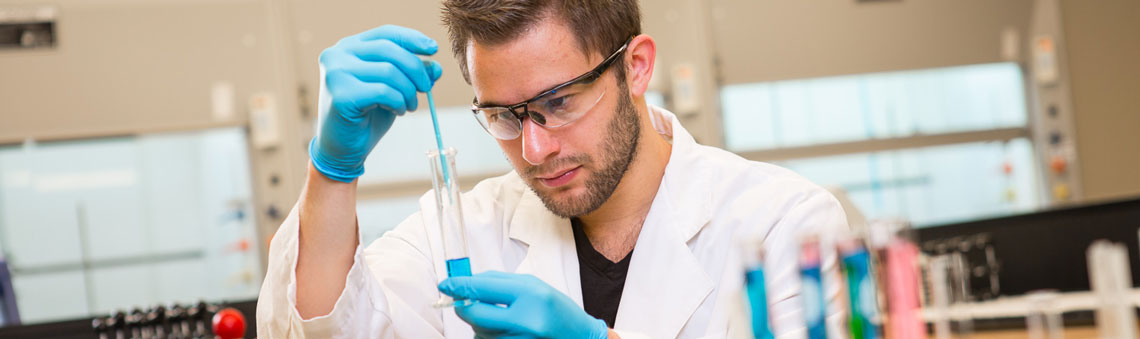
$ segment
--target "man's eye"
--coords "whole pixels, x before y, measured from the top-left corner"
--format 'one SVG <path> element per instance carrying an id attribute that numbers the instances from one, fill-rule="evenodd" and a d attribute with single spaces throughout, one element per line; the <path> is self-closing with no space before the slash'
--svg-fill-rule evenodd
<path id="1" fill-rule="evenodd" d="M 564 96 L 547 100 L 546 105 L 548 109 L 555 110 L 564 109 L 570 102 L 571 95 Z"/>
<path id="2" fill-rule="evenodd" d="M 487 116 L 487 120 L 489 123 L 493 123 L 498 121 L 498 120 L 502 119 L 502 113 L 488 113 L 483 115 Z"/>

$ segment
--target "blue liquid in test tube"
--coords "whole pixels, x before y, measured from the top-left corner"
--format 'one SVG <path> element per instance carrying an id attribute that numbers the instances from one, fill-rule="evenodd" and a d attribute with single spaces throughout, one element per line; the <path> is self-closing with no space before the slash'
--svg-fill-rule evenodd
<path id="1" fill-rule="evenodd" d="M 469 258 L 464 257 L 462 258 L 450 259 L 446 262 L 448 274 L 449 277 L 471 276 L 472 272 L 471 271 Z"/>
<path id="2" fill-rule="evenodd" d="M 437 219 L 442 243 L 445 268 L 448 277 L 471 276 L 472 272 L 470 260 L 467 254 L 466 237 L 459 188 L 453 176 L 450 182 L 446 181 L 443 175 L 445 167 L 450 168 L 449 173 L 454 173 L 454 149 L 446 148 L 441 156 L 434 150 L 429 153 L 429 163 L 433 170 L 433 181 L 437 212 Z M 433 305 L 439 307 L 445 307 L 467 305 L 472 301 L 464 300 L 452 300 L 445 296 Z M 444 159 L 436 159 L 437 156 Z"/>
<path id="3" fill-rule="evenodd" d="M 763 269 L 761 265 L 757 265 L 748 269 L 745 276 L 746 290 L 751 313 L 751 322 L 753 335 L 757 339 L 772 339 L 774 336 L 769 325 L 769 319 L 767 309 L 766 289 Z"/>
<path id="4" fill-rule="evenodd" d="M 825 317 L 826 309 L 823 294 L 819 242 L 814 239 L 804 240 L 801 246 L 800 266 L 801 280 L 801 294 L 804 305 L 804 318 L 807 329 L 807 339 L 827 339 L 827 333 Z"/>
<path id="5" fill-rule="evenodd" d="M 866 248 L 856 243 L 843 250 L 842 257 L 843 269 L 847 282 L 850 314 L 849 321 L 849 327 L 851 334 L 851 339 L 879 339 L 878 327 L 875 321 L 877 317 L 877 306 L 876 287 L 870 271 L 870 255 Z"/>

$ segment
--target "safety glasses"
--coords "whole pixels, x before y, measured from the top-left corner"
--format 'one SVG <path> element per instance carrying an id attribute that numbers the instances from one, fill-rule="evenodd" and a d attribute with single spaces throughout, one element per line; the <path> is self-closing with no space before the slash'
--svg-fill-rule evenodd
<path id="1" fill-rule="evenodd" d="M 516 104 L 503 106 L 489 105 L 479 105 L 476 99 L 473 103 L 472 110 L 477 120 L 484 129 L 495 138 L 503 140 L 513 140 L 521 135 L 523 117 L 528 117 L 537 124 L 546 128 L 555 128 L 569 124 L 581 118 L 603 98 L 607 90 L 602 86 L 594 86 L 594 82 L 607 70 L 629 45 L 631 39 L 589 72 L 549 89 L 530 99 Z"/>

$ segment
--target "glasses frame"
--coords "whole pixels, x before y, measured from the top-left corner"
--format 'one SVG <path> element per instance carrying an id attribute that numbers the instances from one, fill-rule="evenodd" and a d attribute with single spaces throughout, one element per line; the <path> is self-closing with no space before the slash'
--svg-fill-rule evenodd
<path id="1" fill-rule="evenodd" d="M 524 117 L 529 117 L 536 123 L 541 126 L 548 127 L 558 127 L 563 125 L 555 126 L 546 126 L 546 117 L 537 112 L 531 111 L 528 108 L 531 103 L 557 93 L 561 89 L 574 85 L 581 84 L 589 84 L 600 78 L 626 49 L 632 41 L 634 37 L 630 37 L 625 43 L 593 69 L 573 79 L 548 89 L 529 99 L 516 104 L 506 105 L 479 105 L 477 98 L 473 98 L 472 111 L 477 121 L 480 110 L 492 108 L 503 108 L 512 113 L 516 118 L 518 129 L 522 130 L 522 122 Z M 494 137 L 494 135 L 483 122 L 478 123 L 490 134 Z M 517 137 L 508 140 L 512 140 L 519 137 Z"/>

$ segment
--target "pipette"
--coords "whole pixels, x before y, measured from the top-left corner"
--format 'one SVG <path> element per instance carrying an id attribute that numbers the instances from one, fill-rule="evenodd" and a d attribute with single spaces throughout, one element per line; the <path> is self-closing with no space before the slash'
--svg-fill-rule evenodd
<path id="1" fill-rule="evenodd" d="M 450 185 L 451 181 L 450 174 L 448 170 L 448 166 L 445 165 L 446 160 L 444 156 L 444 148 L 439 127 L 437 115 L 432 94 L 429 89 L 426 93 L 428 103 L 437 145 L 440 156 L 441 165 L 443 172 L 444 180 L 445 184 Z"/>

